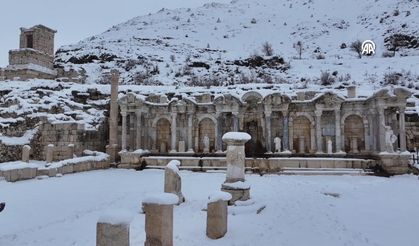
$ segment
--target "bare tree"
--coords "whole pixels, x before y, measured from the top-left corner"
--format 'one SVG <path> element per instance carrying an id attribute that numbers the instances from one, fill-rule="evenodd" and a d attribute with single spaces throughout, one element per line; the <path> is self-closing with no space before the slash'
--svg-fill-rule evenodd
<path id="1" fill-rule="evenodd" d="M 294 44 L 294 48 L 295 48 L 299 56 L 300 61 L 302 58 L 302 54 L 304 50 L 303 44 L 302 41 L 298 41 L 298 42 Z"/>
<path id="2" fill-rule="evenodd" d="M 359 58 L 361 59 L 362 57 L 362 42 L 359 40 L 355 40 L 357 41 L 352 42 L 350 46 L 350 50 L 355 52 L 357 53 Z"/>
<path id="3" fill-rule="evenodd" d="M 262 46 L 262 52 L 267 56 L 272 56 L 274 52 L 272 46 L 272 44 L 266 41 Z"/>

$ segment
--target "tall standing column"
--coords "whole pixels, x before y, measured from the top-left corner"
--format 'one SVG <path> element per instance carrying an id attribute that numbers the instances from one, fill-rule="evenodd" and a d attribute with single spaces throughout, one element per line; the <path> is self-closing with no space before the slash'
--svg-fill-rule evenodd
<path id="1" fill-rule="evenodd" d="M 266 132 L 266 145 L 267 153 L 272 153 L 272 148 L 271 144 L 272 140 L 271 123 L 271 112 L 267 111 L 269 112 L 265 112 L 265 120 L 266 128 L 265 126 Z"/>
<path id="2" fill-rule="evenodd" d="M 216 135 L 216 152 L 221 152 L 223 151 L 222 146 L 222 116 L 221 114 L 217 114 L 217 118 Z"/>
<path id="3" fill-rule="evenodd" d="M 384 128 L 385 124 L 384 107 L 380 106 L 379 105 L 378 112 L 378 117 L 379 117 L 378 121 L 379 136 L 378 140 L 379 144 L 379 151 L 384 151 L 386 150 L 385 141 L 385 130 Z"/>
<path id="4" fill-rule="evenodd" d="M 288 112 L 286 111 L 282 111 L 283 119 L 283 136 L 282 141 L 284 150 L 290 150 L 289 143 L 289 121 Z"/>
<path id="5" fill-rule="evenodd" d="M 322 112 L 321 110 L 317 110 L 315 111 L 316 119 L 316 137 L 317 153 L 323 153 L 322 142 L 321 124 L 321 120 Z"/>
<path id="6" fill-rule="evenodd" d="M 110 158 L 110 162 L 113 163 L 116 161 L 116 158 L 118 150 L 118 95 L 119 73 L 117 70 L 112 70 L 111 81 L 111 99 L 110 103 L 109 132 L 109 144 L 107 150 L 108 155 L 109 154 Z"/>
<path id="7" fill-rule="evenodd" d="M 188 152 L 194 153 L 193 146 L 193 114 L 191 113 L 189 114 L 188 115 Z"/>
<path id="8" fill-rule="evenodd" d="M 142 132 L 141 123 L 142 113 L 141 111 L 137 111 L 136 114 L 136 149 L 143 149 L 142 146 Z"/>
<path id="9" fill-rule="evenodd" d="M 122 111 L 121 113 L 122 117 L 122 142 L 121 144 L 122 150 L 126 150 L 127 146 L 127 113 L 126 111 Z"/>
<path id="10" fill-rule="evenodd" d="M 335 112 L 335 140 L 336 152 L 338 153 L 342 151 L 341 136 L 341 113 L 340 109 L 336 109 Z"/>
<path id="11" fill-rule="evenodd" d="M 239 123 L 238 112 L 232 112 L 233 122 L 233 130 L 234 132 L 238 132 L 239 130 Z"/>
<path id="12" fill-rule="evenodd" d="M 399 128 L 400 146 L 400 151 L 402 152 L 406 151 L 406 137 L 405 120 L 405 109 L 406 108 L 402 107 L 400 108 L 399 109 Z"/>
<path id="13" fill-rule="evenodd" d="M 174 111 L 171 115 L 172 119 L 171 128 L 171 148 L 170 153 L 174 153 L 177 152 L 176 149 L 177 143 L 176 145 L 177 135 L 177 123 L 176 125 L 177 117 L 177 113 L 175 112 Z"/>

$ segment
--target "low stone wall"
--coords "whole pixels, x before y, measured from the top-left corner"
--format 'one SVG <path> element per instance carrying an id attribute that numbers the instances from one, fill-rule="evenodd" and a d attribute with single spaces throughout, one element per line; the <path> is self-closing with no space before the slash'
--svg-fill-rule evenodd
<path id="1" fill-rule="evenodd" d="M 358 159 L 334 158 L 271 158 L 267 159 L 259 158 L 254 159 L 252 158 L 246 158 L 245 163 L 246 167 L 262 169 L 266 171 L 277 172 L 286 167 L 293 168 L 369 168 L 375 166 L 376 161 L 372 160 Z M 209 157 L 197 158 L 193 157 L 161 156 L 153 156 L 151 157 L 143 157 L 142 159 L 150 166 L 165 166 L 171 160 L 175 159 L 181 161 L 182 166 L 192 166 L 197 167 L 201 166 L 206 167 L 226 167 L 226 157 Z"/>
<path id="2" fill-rule="evenodd" d="M 110 168 L 109 159 L 108 155 L 103 154 L 100 156 L 88 156 L 76 158 L 54 163 L 47 167 L 42 166 L 35 164 L 29 164 L 21 162 L 12 163 L 8 163 L 6 167 L 2 167 L 0 163 L 0 176 L 4 177 L 8 182 L 13 182 L 25 180 L 32 179 L 38 176 L 45 176 L 54 177 L 58 174 L 64 175 L 74 173 L 89 171 L 95 170 L 106 169 Z M 14 164 L 17 168 L 12 168 Z"/>

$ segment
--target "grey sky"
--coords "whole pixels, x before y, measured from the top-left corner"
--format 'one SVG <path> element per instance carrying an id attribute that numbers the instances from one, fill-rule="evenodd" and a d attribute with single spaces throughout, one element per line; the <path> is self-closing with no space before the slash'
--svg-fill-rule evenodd
<path id="1" fill-rule="evenodd" d="M 162 8 L 197 7 L 202 5 L 207 2 L 215 2 L 212 0 L 1 0 L 0 11 L 0 27 L 2 34 L 0 40 L 0 67 L 5 67 L 8 63 L 8 50 L 18 48 L 19 30 L 20 27 L 30 27 L 37 24 L 43 24 L 59 31 L 56 36 L 56 48 L 60 46 L 77 42 L 89 36 L 103 32 L 108 28 L 137 16 L 155 12 Z M 217 2 L 230 2 L 230 0 L 214 0 Z"/>

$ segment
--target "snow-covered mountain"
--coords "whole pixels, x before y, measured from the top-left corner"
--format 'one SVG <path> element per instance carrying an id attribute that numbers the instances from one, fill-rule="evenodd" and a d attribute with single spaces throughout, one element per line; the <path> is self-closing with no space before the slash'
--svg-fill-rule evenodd
<path id="1" fill-rule="evenodd" d="M 196 9 L 163 9 L 154 14 L 137 17 L 113 27 L 101 34 L 90 37 L 76 44 L 62 47 L 58 50 L 56 57 L 57 66 L 86 70 L 88 83 L 107 83 L 106 74 L 113 68 L 118 68 L 122 73 L 125 84 L 168 84 L 211 85 L 268 82 L 266 83 L 287 83 L 299 88 L 303 88 L 312 83 L 318 83 L 322 71 L 329 71 L 333 80 L 337 83 L 373 83 L 380 87 L 380 82 L 386 81 L 393 84 L 399 84 L 414 88 L 419 74 L 419 0 L 332 0 L 328 1 L 316 0 L 233 0 L 230 4 L 210 3 Z M 357 40 L 363 41 L 368 39 L 373 40 L 377 44 L 376 55 L 359 59 L 357 54 L 350 49 L 350 44 Z M 273 54 L 269 56 L 261 49 L 265 43 L 272 46 Z M 397 48 L 394 57 L 388 57 L 394 54 L 391 40 L 395 40 L 402 46 Z M 300 40 L 302 44 L 302 54 L 300 59 L 295 45 Z"/>

